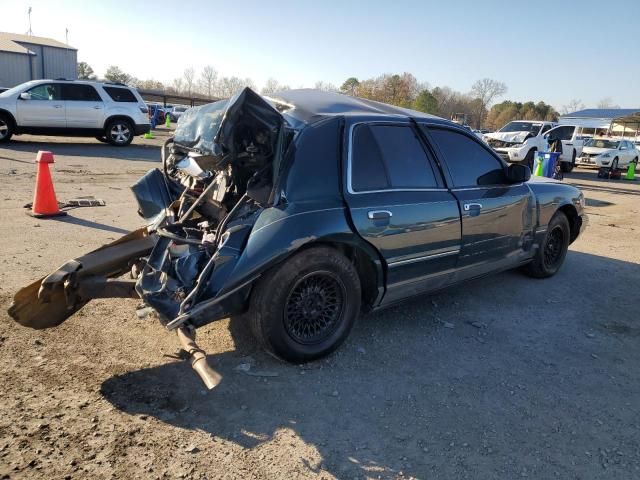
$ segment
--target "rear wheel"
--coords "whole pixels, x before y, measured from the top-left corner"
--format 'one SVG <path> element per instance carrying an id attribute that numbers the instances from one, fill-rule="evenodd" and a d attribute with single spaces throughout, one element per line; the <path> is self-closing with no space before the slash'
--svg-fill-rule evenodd
<path id="1" fill-rule="evenodd" d="M 549 223 L 545 237 L 543 241 L 531 262 L 525 266 L 524 271 L 529 275 L 536 278 L 546 278 L 555 275 L 562 265 L 565 259 L 569 244 L 570 238 L 570 229 L 568 220 L 566 216 L 563 212 L 557 211 Z"/>
<path id="2" fill-rule="evenodd" d="M 329 247 L 314 247 L 296 254 L 281 265 L 270 271 L 260 279 L 252 295 L 250 309 L 248 313 L 253 334 L 266 350 L 277 357 L 295 363 L 305 362 L 325 356 L 336 349 L 347 337 L 359 313 L 361 293 L 359 278 L 355 269 L 349 260 L 338 251 Z"/>
<path id="3" fill-rule="evenodd" d="M 14 129 L 13 127 L 13 123 L 10 118 L 6 115 L 0 113 L 0 143 L 4 142 L 8 142 L 11 138 L 13 134 Z"/>
<path id="4" fill-rule="evenodd" d="M 129 121 L 122 119 L 115 120 L 112 120 L 107 126 L 105 130 L 106 139 L 111 144 L 117 146 L 124 146 L 128 145 L 132 142 L 134 134 L 133 127 Z"/>

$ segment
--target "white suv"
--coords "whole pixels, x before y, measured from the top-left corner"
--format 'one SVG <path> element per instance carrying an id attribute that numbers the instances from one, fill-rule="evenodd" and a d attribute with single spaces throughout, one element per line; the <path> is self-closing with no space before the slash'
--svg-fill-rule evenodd
<path id="1" fill-rule="evenodd" d="M 95 136 L 98 140 L 119 146 L 129 145 L 135 136 L 149 132 L 150 128 L 147 106 L 136 90 L 121 84 L 66 80 L 36 80 L 19 85 L 0 94 L 0 142 L 7 142 L 13 134 L 18 135 L 24 133 L 47 135 L 82 136 Z"/>
<path id="2" fill-rule="evenodd" d="M 523 163 L 533 169 L 533 162 L 536 151 L 545 151 L 549 145 L 543 135 L 556 125 L 554 122 L 517 120 L 510 122 L 504 126 L 497 132 L 486 134 L 483 139 L 506 161 L 512 163 Z"/>

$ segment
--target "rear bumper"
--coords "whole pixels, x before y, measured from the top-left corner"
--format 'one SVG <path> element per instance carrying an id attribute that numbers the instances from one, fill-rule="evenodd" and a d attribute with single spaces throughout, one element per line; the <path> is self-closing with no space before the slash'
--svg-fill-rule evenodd
<path id="1" fill-rule="evenodd" d="M 134 132 L 136 136 L 145 134 L 150 132 L 150 124 L 136 124 L 134 128 Z"/>

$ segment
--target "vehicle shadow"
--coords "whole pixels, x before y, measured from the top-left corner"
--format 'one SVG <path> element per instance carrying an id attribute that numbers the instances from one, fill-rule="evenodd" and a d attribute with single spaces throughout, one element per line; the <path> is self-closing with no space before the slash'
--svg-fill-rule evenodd
<path id="1" fill-rule="evenodd" d="M 614 273 L 620 283 L 640 277 L 640 265 L 571 251 L 561 272 L 550 280 L 533 280 L 517 272 L 508 272 L 467 284 L 362 318 L 347 343 L 332 357 L 300 367 L 281 363 L 259 352 L 241 318 L 232 319 L 229 327 L 237 350 L 210 356 L 210 362 L 223 374 L 223 382 L 208 394 L 186 362 L 178 362 L 117 375 L 103 382 L 100 393 L 122 412 L 151 416 L 179 428 L 205 432 L 249 449 L 277 439 L 287 430 L 318 451 L 322 463 L 305 463 L 308 475 L 324 470 L 340 478 L 368 476 L 386 479 L 410 477 L 467 478 L 516 478 L 524 470 L 535 478 L 590 476 L 600 465 L 597 457 L 585 457 L 584 453 L 611 442 L 635 442 L 633 427 L 621 429 L 620 425 L 636 425 L 634 409 L 625 401 L 638 390 L 635 369 L 639 356 L 633 338 L 616 333 L 638 328 L 634 307 L 621 296 L 602 299 L 594 296 L 572 303 L 567 302 L 579 278 L 583 291 L 594 291 L 600 279 Z M 584 418 L 598 418 L 603 409 L 613 414 L 612 429 L 585 426 Z M 594 340 L 583 332 L 597 332 L 599 349 L 597 370 L 588 367 Z M 249 376 L 236 368 L 250 354 L 256 359 L 256 376 Z M 541 450 L 547 460 L 541 461 L 530 454 Z M 199 449 L 217 448 L 214 442 Z"/>
<path id="2" fill-rule="evenodd" d="M 156 162 L 160 161 L 159 145 L 133 143 L 125 147 L 117 147 L 96 141 L 92 143 L 80 142 L 76 143 L 72 142 L 58 142 L 53 139 L 50 141 L 34 140 L 26 139 L 16 139 L 3 147 L 8 151 L 13 150 L 23 152 L 31 152 L 35 155 L 39 150 L 51 150 L 55 155 L 118 159 L 123 160 L 130 160 Z"/>
<path id="3" fill-rule="evenodd" d="M 69 215 L 58 217 L 52 217 L 51 220 L 80 226 L 100 230 L 121 234 L 126 234 L 131 232 L 125 229 L 97 222 L 76 217 Z"/>

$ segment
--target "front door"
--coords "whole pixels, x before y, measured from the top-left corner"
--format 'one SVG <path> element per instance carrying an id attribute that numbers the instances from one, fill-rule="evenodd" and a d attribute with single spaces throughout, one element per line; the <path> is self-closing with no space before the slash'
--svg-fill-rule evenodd
<path id="1" fill-rule="evenodd" d="M 386 291 L 382 304 L 391 303 L 402 298 L 442 287 L 450 282 L 460 250 L 461 235 L 459 209 L 455 198 L 446 188 L 431 153 L 415 128 L 409 121 L 357 123 L 348 128 L 347 176 L 346 198 L 354 226 L 360 235 L 378 250 L 386 266 Z"/>
<path id="2" fill-rule="evenodd" d="M 66 128 L 66 120 L 65 103 L 62 97 L 60 84 L 50 83 L 36 86 L 26 91 L 29 95 L 27 99 L 19 97 L 17 100 L 17 121 L 20 126 L 31 127 Z"/>
<path id="3" fill-rule="evenodd" d="M 526 183 L 510 184 L 507 180 L 505 166 L 492 151 L 474 137 L 456 129 L 434 125 L 428 129 L 430 137 L 436 146 L 447 172 L 452 192 L 458 201 L 462 222 L 462 245 L 455 280 L 461 280 L 518 264 L 530 257 L 532 253 L 535 212 L 535 197 Z"/>
<path id="4" fill-rule="evenodd" d="M 62 93 L 66 106 L 66 120 L 68 128 L 89 129 L 102 129 L 104 125 L 105 117 L 104 103 L 96 90 L 92 85 L 84 84 L 70 84 L 62 84 Z"/>

